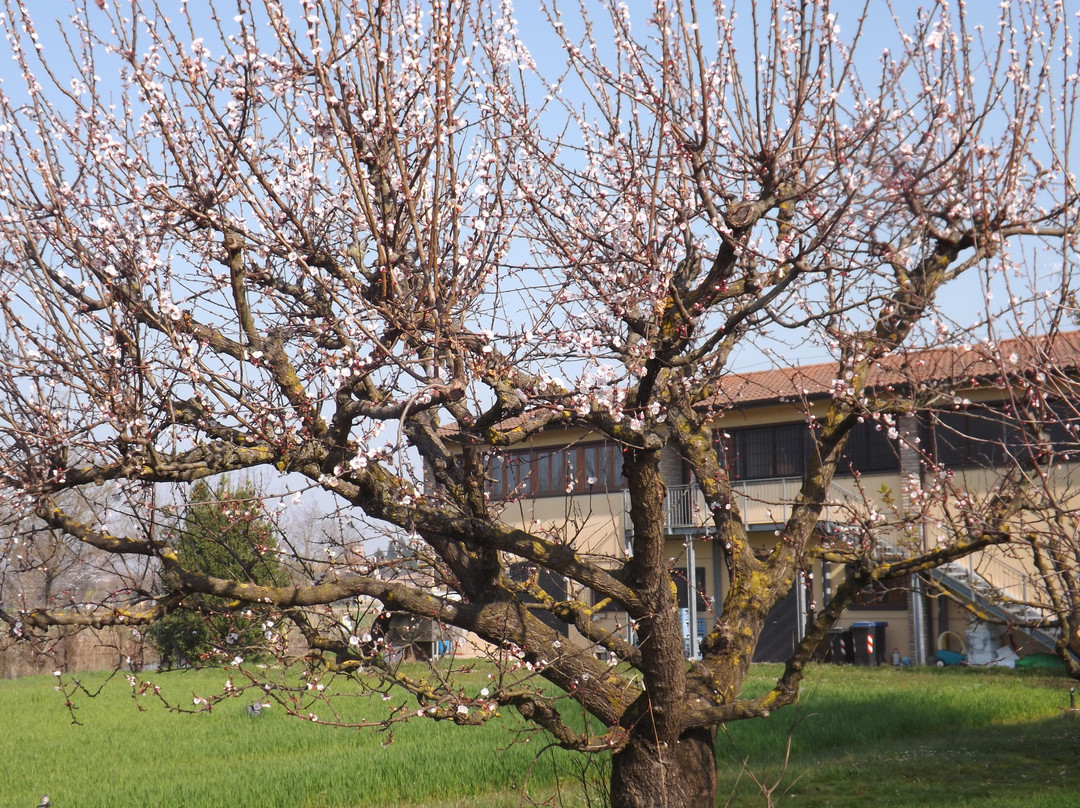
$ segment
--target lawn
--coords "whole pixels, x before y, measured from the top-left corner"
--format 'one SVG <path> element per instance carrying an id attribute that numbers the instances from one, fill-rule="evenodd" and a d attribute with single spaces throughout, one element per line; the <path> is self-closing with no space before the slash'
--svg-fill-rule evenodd
<path id="1" fill-rule="evenodd" d="M 480 729 L 418 719 L 396 727 L 391 744 L 382 732 L 328 729 L 293 719 L 271 707 L 256 719 L 247 714 L 248 697 L 223 702 L 211 714 L 183 715 L 167 712 L 152 699 L 135 700 L 124 677 L 113 678 L 96 698 L 78 697 L 75 725 L 51 676 L 0 682 L 0 806 L 33 806 L 48 792 L 55 807 L 173 806 L 187 808 L 363 808 L 386 805 L 503 808 L 521 804 L 521 788 L 527 783 L 531 798 L 543 801 L 560 789 L 567 807 L 584 804 L 572 755 L 547 750 L 543 736 L 520 735 L 512 715 Z M 754 778 L 776 787 L 775 802 L 791 806 L 929 806 L 1013 808 L 1080 806 L 1080 719 L 1065 715 L 1070 680 L 1038 673 L 955 669 L 908 670 L 827 667 L 810 669 L 799 706 L 783 709 L 767 720 L 729 725 L 717 744 L 723 806 L 765 804 Z M 150 677 L 171 700 L 191 705 L 193 695 L 221 690 L 222 671 L 160 673 Z M 402 698 L 340 700 L 343 717 L 377 718 Z M 765 688 L 776 667 L 755 666 L 747 691 Z M 466 689 L 485 686 L 482 672 L 465 681 Z M 82 683 L 95 688 L 105 677 L 85 675 Z M 790 730 L 791 755 L 783 765 Z M 348 695 L 344 682 L 331 685 Z"/>
<path id="2" fill-rule="evenodd" d="M 738 788 L 729 787 L 722 804 L 741 805 L 763 804 L 758 788 L 747 774 L 738 775 L 744 764 L 758 779 L 770 785 L 780 780 L 775 801 L 790 806 L 949 806 L 953 808 L 1069 808 L 1080 804 L 1080 717 L 1066 714 L 1072 682 L 1065 677 L 1000 669 L 876 669 L 824 666 L 809 671 L 798 706 L 782 710 L 766 721 L 744 722 L 727 727 L 717 746 L 722 782 L 738 782 Z M 791 736 L 791 756 L 785 772 L 783 762 L 789 731 Z M 759 673 L 747 688 L 763 688 L 767 679 Z"/>

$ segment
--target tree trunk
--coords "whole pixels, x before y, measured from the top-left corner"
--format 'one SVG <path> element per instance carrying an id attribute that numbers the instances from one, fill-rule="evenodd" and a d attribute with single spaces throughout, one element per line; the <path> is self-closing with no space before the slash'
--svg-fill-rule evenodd
<path id="1" fill-rule="evenodd" d="M 672 750 L 668 744 L 658 744 L 654 738 L 648 737 L 648 731 L 640 725 L 632 733 L 628 746 L 612 757 L 611 794 L 612 808 L 714 808 L 717 788 L 717 773 L 714 750 L 716 734 L 715 728 L 690 730 L 683 734 Z"/>

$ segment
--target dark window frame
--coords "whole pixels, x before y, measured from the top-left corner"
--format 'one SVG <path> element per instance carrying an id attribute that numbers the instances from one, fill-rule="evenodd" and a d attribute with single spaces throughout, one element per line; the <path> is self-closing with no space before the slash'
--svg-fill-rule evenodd
<path id="1" fill-rule="evenodd" d="M 889 425 L 879 420 L 867 418 L 857 424 L 851 430 L 837 471 L 838 475 L 889 473 L 899 473 L 900 465 L 898 439 L 889 437 Z"/>
<path id="2" fill-rule="evenodd" d="M 501 501 L 512 498 L 534 498 L 620 491 L 626 487 L 621 450 L 616 443 L 602 441 L 591 441 L 570 445 L 511 450 L 489 454 L 488 462 L 488 493 L 492 499 Z M 514 473 L 506 474 L 512 468 Z"/>
<path id="3" fill-rule="evenodd" d="M 568 593 L 567 579 L 552 570 L 534 565 L 528 562 L 518 562 L 509 566 L 508 572 L 512 581 L 523 584 L 531 580 L 550 597 L 557 601 L 566 601 Z M 541 622 L 558 632 L 563 637 L 569 636 L 569 625 L 548 609 L 537 609 L 532 612 Z M 528 595 L 522 595 L 522 601 L 531 604 L 539 602 Z"/>
<path id="4" fill-rule="evenodd" d="M 721 460 L 733 481 L 747 481 L 801 477 L 815 449 L 810 427 L 802 422 L 788 422 L 763 426 L 745 427 L 727 430 L 718 444 Z M 854 426 L 849 435 L 849 441 L 836 473 L 842 476 L 873 473 L 900 473 L 899 452 L 896 440 L 889 437 L 887 425 L 869 418 Z"/>
<path id="5" fill-rule="evenodd" d="M 785 423 L 765 426 L 739 428 L 726 431 L 720 443 L 721 459 L 727 469 L 732 480 L 754 480 L 801 476 L 804 470 L 812 448 L 809 431 L 804 423 Z"/>
<path id="6" fill-rule="evenodd" d="M 1075 403 L 1059 400 L 1050 401 L 1047 407 L 1049 411 L 1047 421 L 1044 425 L 1054 452 L 1067 462 L 1080 459 L 1080 409 Z"/>
<path id="7" fill-rule="evenodd" d="M 848 608 L 854 610 L 902 611 L 908 609 L 908 590 L 901 586 L 889 586 L 879 581 L 871 584 L 860 590 Z"/>
<path id="8" fill-rule="evenodd" d="M 965 407 L 947 410 L 929 410 L 926 415 L 934 462 L 946 468 L 996 468 L 1004 466 L 1010 458 L 1024 459 L 1027 450 L 1027 439 L 1019 420 L 1005 404 L 974 404 Z"/>
<path id="9" fill-rule="evenodd" d="M 711 610 L 711 602 L 706 587 L 706 572 L 704 566 L 695 566 L 695 577 L 696 609 L 699 616 L 703 616 Z M 677 567 L 670 573 L 676 589 L 676 597 L 677 609 L 689 609 L 689 596 L 687 582 L 687 569 Z"/>

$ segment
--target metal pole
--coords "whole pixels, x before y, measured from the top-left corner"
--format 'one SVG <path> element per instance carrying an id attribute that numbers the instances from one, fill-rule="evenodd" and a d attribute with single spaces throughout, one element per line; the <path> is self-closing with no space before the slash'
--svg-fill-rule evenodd
<path id="1" fill-rule="evenodd" d="M 689 640 L 690 658 L 697 659 L 699 655 L 698 650 L 697 621 L 697 604 L 696 555 L 693 535 L 687 538 L 687 588 L 689 623 Z"/>
<path id="2" fill-rule="evenodd" d="M 807 615 L 806 605 L 807 599 L 807 579 L 803 571 L 796 572 L 795 586 L 797 599 L 797 642 L 801 642 L 804 639 L 806 631 Z"/>
<path id="3" fill-rule="evenodd" d="M 925 635 L 926 631 L 924 623 L 925 619 L 923 591 L 922 583 L 917 574 L 913 574 L 911 591 L 912 603 L 912 619 L 914 638 L 913 647 L 915 665 L 922 665 L 926 663 L 925 646 Z"/>

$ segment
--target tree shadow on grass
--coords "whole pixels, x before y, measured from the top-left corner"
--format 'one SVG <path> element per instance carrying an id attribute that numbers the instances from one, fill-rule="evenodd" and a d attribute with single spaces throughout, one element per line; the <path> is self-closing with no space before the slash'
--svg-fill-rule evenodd
<path id="1" fill-rule="evenodd" d="M 906 688 L 846 691 L 832 683 L 815 693 L 812 683 L 802 703 L 778 712 L 766 721 L 742 722 L 727 727 L 716 746 L 721 780 L 721 804 L 754 806 L 767 804 L 747 770 L 766 783 L 782 777 L 783 805 L 800 806 L 978 806 L 982 808 L 1057 808 L 1080 805 L 1080 719 L 1064 712 L 1047 718 L 1047 704 L 1061 689 L 1062 707 L 1067 706 L 1067 680 L 1037 681 L 987 675 L 912 676 Z M 784 755 L 788 733 L 794 725 L 792 753 L 785 770 Z"/>

